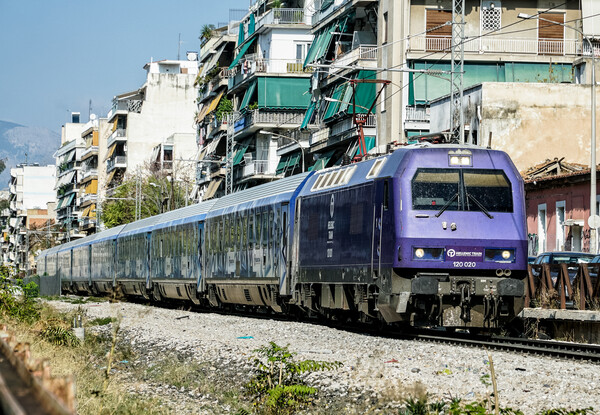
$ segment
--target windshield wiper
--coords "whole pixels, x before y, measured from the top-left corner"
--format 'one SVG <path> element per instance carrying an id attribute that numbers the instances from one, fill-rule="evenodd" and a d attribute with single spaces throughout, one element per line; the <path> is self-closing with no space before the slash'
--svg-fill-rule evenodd
<path id="1" fill-rule="evenodd" d="M 471 199 L 480 209 L 483 213 L 491 219 L 493 219 L 493 217 L 485 207 L 472 195 L 468 193 L 466 193 L 467 199 Z"/>
<path id="2" fill-rule="evenodd" d="M 435 216 L 435 217 L 439 217 L 458 197 L 459 195 L 458 191 L 445 205 L 441 208 Z"/>

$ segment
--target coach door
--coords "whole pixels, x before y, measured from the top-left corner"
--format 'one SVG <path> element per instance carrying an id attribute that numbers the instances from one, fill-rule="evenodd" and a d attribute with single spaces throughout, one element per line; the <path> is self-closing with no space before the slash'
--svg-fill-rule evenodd
<path id="1" fill-rule="evenodd" d="M 374 280 L 378 278 L 381 274 L 382 254 L 382 245 L 383 233 L 382 228 L 384 212 L 389 207 L 387 206 L 389 195 L 389 184 L 387 180 L 378 180 L 374 182 L 372 201 L 372 215 L 373 219 L 372 226 L 371 251 L 371 262 L 370 266 L 371 270 L 371 275 Z"/>

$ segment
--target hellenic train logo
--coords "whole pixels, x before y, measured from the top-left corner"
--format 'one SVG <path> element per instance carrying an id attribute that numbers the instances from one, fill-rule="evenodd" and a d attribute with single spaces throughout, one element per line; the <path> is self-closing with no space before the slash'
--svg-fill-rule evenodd
<path id="1" fill-rule="evenodd" d="M 447 252 L 447 256 L 451 258 L 454 257 L 455 257 L 456 253 L 454 249 L 449 249 Z"/>
<path id="2" fill-rule="evenodd" d="M 334 212 L 334 196 L 332 193 L 331 197 L 330 206 L 330 217 L 333 218 Z"/>

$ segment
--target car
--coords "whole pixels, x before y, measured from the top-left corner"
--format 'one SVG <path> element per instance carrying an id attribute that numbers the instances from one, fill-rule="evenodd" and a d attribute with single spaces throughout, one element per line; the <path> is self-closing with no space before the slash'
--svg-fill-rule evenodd
<path id="1" fill-rule="evenodd" d="M 537 257 L 535 256 L 528 256 L 528 264 L 534 264 Z"/>
<path id="2" fill-rule="evenodd" d="M 533 264 L 534 265 L 550 264 L 551 265 L 566 263 L 568 270 L 570 282 L 572 283 L 576 276 L 579 268 L 578 264 L 583 263 L 589 263 L 594 259 L 595 255 L 590 253 L 567 251 L 557 251 L 553 252 L 546 252 L 538 255 Z M 555 283 L 558 275 L 558 269 L 551 269 L 552 282 Z M 540 275 L 535 268 L 531 272 L 536 276 Z"/>

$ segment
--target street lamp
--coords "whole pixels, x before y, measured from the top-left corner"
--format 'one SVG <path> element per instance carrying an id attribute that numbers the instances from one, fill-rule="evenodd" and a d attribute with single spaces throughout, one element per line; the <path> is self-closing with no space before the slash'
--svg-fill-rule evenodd
<path id="1" fill-rule="evenodd" d="M 597 253 L 596 229 L 600 224 L 600 218 L 598 218 L 596 210 L 596 105 L 595 54 L 593 45 L 590 39 L 580 29 L 561 23 L 557 22 L 538 16 L 532 16 L 525 13 L 519 13 L 517 18 L 526 19 L 536 19 L 568 28 L 580 34 L 589 45 L 591 53 L 592 66 L 591 77 L 591 132 L 590 181 L 590 216 L 587 223 L 590 227 L 590 252 Z"/>
<path id="2" fill-rule="evenodd" d="M 151 182 L 147 183 L 151 186 L 160 190 L 160 198 L 159 202 L 160 206 L 160 212 L 162 215 L 163 211 L 163 189 L 162 185 L 163 184 L 159 185 L 153 182 Z"/>
<path id="3" fill-rule="evenodd" d="M 302 145 L 301 142 L 294 138 L 290 136 L 280 134 L 269 131 L 264 130 L 260 130 L 259 132 L 260 134 L 269 135 L 273 135 L 281 137 L 288 139 L 292 141 L 298 145 L 301 151 L 302 163 L 302 172 L 305 172 L 305 149 Z"/>

